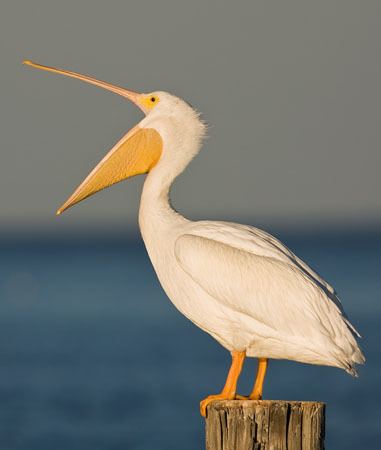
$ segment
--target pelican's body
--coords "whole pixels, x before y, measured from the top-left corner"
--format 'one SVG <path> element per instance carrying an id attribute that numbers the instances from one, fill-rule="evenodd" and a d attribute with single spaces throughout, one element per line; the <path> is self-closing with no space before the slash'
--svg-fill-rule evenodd
<path id="1" fill-rule="evenodd" d="M 244 351 L 247 356 L 274 359 L 288 359 L 306 363 L 334 366 L 342 368 L 355 375 L 354 364 L 363 362 L 361 353 L 352 334 L 354 330 L 344 316 L 337 303 L 333 301 L 316 278 L 298 266 L 296 257 L 272 237 L 257 229 L 232 223 L 216 222 L 173 222 L 166 216 L 157 228 L 142 226 L 142 234 L 151 260 L 162 286 L 170 299 L 180 312 L 202 329 L 210 334 L 229 351 Z M 152 217 L 148 215 L 139 220 L 144 223 Z"/>
<path id="2" fill-rule="evenodd" d="M 165 116 L 159 107 L 142 121 L 141 126 L 156 129 L 163 139 L 164 156 L 149 173 L 144 184 L 139 215 L 139 224 L 148 253 L 162 286 L 175 306 L 194 323 L 212 336 L 230 351 L 245 351 L 248 356 L 289 359 L 309 363 L 336 366 L 353 373 L 353 364 L 361 361 L 361 355 L 353 335 L 353 329 L 344 316 L 332 288 L 274 237 L 256 228 L 233 223 L 205 221 L 195 222 L 186 219 L 173 210 L 169 202 L 169 190 L 173 181 L 199 149 L 204 132 L 204 125 L 191 107 L 181 100 L 161 92 L 177 106 Z"/>
<path id="3" fill-rule="evenodd" d="M 333 288 L 273 236 L 253 227 L 233 223 L 208 221 L 192 222 L 173 210 L 169 201 L 169 193 L 172 183 L 199 151 L 205 131 L 205 126 L 194 109 L 181 99 L 164 92 L 155 92 L 149 95 L 132 93 L 86 77 L 85 81 L 103 86 L 132 100 L 146 113 L 146 117 L 120 141 L 91 173 L 61 208 L 60 212 L 99 190 L 132 175 L 148 172 L 143 189 L 139 214 L 139 225 L 150 258 L 163 288 L 177 309 L 199 327 L 211 335 L 233 355 L 233 363 L 224 389 L 220 395 L 208 397 L 200 406 L 204 414 L 206 405 L 215 398 L 235 398 L 237 381 L 245 356 L 258 357 L 260 364 L 256 383 L 250 398 L 261 398 L 263 381 L 268 358 L 287 359 L 308 363 L 340 367 L 355 376 L 355 364 L 365 362 L 355 339 L 358 334 L 346 318 Z M 67 71 L 69 76 L 85 78 Z M 142 154 L 143 163 L 137 159 Z"/>

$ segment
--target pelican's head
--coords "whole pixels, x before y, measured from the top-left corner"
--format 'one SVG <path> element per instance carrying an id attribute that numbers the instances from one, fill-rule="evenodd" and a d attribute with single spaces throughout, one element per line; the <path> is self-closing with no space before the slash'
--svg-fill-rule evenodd
<path id="1" fill-rule="evenodd" d="M 57 214 L 61 214 L 65 210 L 84 199 L 103 189 L 132 176 L 150 172 L 159 162 L 177 167 L 179 172 L 198 151 L 200 143 L 205 131 L 205 125 L 199 118 L 199 114 L 187 103 L 181 99 L 167 92 L 159 91 L 148 93 L 139 93 L 98 80 L 91 77 L 60 69 L 45 66 L 24 60 L 24 64 L 40 69 L 73 77 L 106 89 L 124 97 L 131 101 L 143 111 L 146 117 L 136 126 L 127 133 L 109 152 L 91 172 L 62 206 L 58 209 Z M 173 145 L 163 145 L 169 142 Z M 174 152 L 174 148 L 179 150 Z"/>

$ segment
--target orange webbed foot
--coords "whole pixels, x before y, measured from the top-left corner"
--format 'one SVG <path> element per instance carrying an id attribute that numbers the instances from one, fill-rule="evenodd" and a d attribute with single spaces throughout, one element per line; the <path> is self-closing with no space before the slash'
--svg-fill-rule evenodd
<path id="1" fill-rule="evenodd" d="M 203 417 L 206 417 L 206 410 L 208 405 L 212 402 L 218 400 L 229 400 L 234 399 L 234 396 L 223 394 L 225 393 L 219 393 L 221 394 L 210 395 L 204 399 L 200 402 L 200 412 Z"/>
<path id="2" fill-rule="evenodd" d="M 262 395 L 258 394 L 252 394 L 248 396 L 244 396 L 237 394 L 235 397 L 236 400 L 260 400 L 262 399 Z"/>

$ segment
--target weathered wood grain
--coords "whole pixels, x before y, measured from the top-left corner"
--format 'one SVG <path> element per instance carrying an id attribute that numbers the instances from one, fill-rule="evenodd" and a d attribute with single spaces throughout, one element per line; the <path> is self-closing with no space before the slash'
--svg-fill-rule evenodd
<path id="1" fill-rule="evenodd" d="M 325 422 L 325 404 L 318 402 L 276 401 L 229 400 L 227 401 L 216 401 L 210 404 L 207 409 L 206 426 L 206 450 L 324 450 Z"/>

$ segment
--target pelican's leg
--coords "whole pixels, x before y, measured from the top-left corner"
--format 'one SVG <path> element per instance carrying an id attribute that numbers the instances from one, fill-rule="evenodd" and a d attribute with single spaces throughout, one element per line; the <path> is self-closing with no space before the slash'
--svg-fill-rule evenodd
<path id="1" fill-rule="evenodd" d="M 259 358 L 258 361 L 258 366 L 256 378 L 254 386 L 252 391 L 249 396 L 249 399 L 254 400 L 258 400 L 262 399 L 263 390 L 263 386 L 267 369 L 268 363 L 268 359 L 266 358 Z"/>
<path id="2" fill-rule="evenodd" d="M 236 399 L 243 400 L 249 399 L 254 400 L 258 400 L 262 399 L 263 390 L 263 386 L 266 373 L 268 364 L 268 358 L 258 358 L 258 366 L 256 378 L 254 386 L 252 391 L 248 397 L 237 395 L 235 397 Z"/>
<path id="3" fill-rule="evenodd" d="M 232 357 L 232 361 L 231 366 L 228 373 L 225 385 L 223 389 L 220 394 L 214 395 L 210 395 L 200 402 L 200 411 L 202 416 L 206 417 L 206 409 L 209 403 L 215 400 L 225 399 L 227 400 L 235 398 L 238 379 L 240 375 L 246 355 L 245 351 L 242 352 L 238 351 L 231 352 Z"/>

